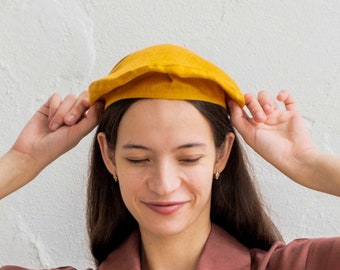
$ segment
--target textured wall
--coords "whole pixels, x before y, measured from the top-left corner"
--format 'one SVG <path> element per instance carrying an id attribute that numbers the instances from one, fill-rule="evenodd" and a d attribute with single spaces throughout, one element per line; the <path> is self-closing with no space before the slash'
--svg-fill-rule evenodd
<path id="1" fill-rule="evenodd" d="M 315 141 L 324 151 L 340 155 L 340 127 L 338 104 L 340 100 L 340 2 L 336 0 L 324 1 L 319 0 L 301 1 L 292 0 L 280 1 L 252 0 L 248 1 L 226 0 L 157 0 L 100 0 L 0 0 L 0 82 L 1 88 L 0 153 L 4 153 L 13 142 L 24 124 L 48 96 L 55 91 L 65 95 L 70 92 L 77 93 L 86 88 L 91 81 L 107 73 L 115 62 L 127 53 L 152 44 L 169 42 L 189 47 L 222 67 L 236 80 L 244 91 L 254 93 L 265 88 L 274 94 L 282 88 L 290 89 L 295 95 Z M 84 212 L 86 185 L 87 159 L 91 134 L 73 150 L 45 169 L 35 181 L 0 202 L 0 264 L 15 264 L 35 268 L 69 265 L 81 268 L 93 265 L 88 249 Z M 274 169 L 250 152 L 259 184 L 269 211 L 281 230 L 287 241 L 299 237 L 335 236 L 340 234 L 340 199 L 308 190 L 289 181 Z"/>

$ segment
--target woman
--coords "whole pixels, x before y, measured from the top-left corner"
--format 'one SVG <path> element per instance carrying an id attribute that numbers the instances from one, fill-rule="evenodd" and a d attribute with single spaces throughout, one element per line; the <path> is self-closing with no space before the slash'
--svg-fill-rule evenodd
<path id="1" fill-rule="evenodd" d="M 338 254 L 340 246 L 339 239 L 298 242 L 285 247 L 280 243 L 281 236 L 266 214 L 258 197 L 241 147 L 229 120 L 226 103 L 232 98 L 241 107 L 244 103 L 243 96 L 231 78 L 216 67 L 188 50 L 170 45 L 159 45 L 139 51 L 126 57 L 104 78 L 93 83 L 89 88 L 91 102 L 105 100 L 106 110 L 99 125 L 93 147 L 88 196 L 88 227 L 92 252 L 100 269 L 268 269 L 303 269 L 301 265 L 312 264 L 315 269 L 329 269 L 339 262 Z M 320 248 L 319 255 L 311 258 L 302 254 L 313 251 Z M 331 257 L 325 262 L 320 261 L 325 251 Z M 295 256 L 297 252 L 301 253 L 298 261 Z"/>
<path id="2" fill-rule="evenodd" d="M 281 236 L 266 214 L 258 197 L 241 147 L 229 119 L 226 103 L 232 113 L 232 120 L 250 145 L 266 157 L 263 141 L 271 136 L 264 135 L 271 119 L 276 119 L 277 110 L 268 109 L 265 105 L 273 103 L 264 92 L 257 100 L 246 96 L 246 101 L 232 79 L 217 67 L 184 48 L 170 45 L 159 45 L 137 52 L 126 57 L 113 69 L 109 76 L 95 82 L 89 87 L 90 102 L 104 101 L 106 109 L 100 120 L 93 146 L 88 195 L 88 227 L 91 249 L 99 269 L 305 269 L 335 269 L 339 262 L 340 238 L 295 241 L 286 246 L 281 241 Z M 289 112 L 292 108 L 290 96 L 284 91 L 279 99 L 285 103 Z M 240 108 L 245 102 L 256 119 L 247 118 Z M 289 133 L 288 128 L 274 122 L 275 131 L 282 129 L 282 134 Z M 272 163 L 284 171 L 277 161 L 269 156 Z M 286 116 L 283 124 L 291 123 Z M 285 168 L 288 162 L 281 161 Z M 263 137 L 252 136 L 257 133 Z"/>

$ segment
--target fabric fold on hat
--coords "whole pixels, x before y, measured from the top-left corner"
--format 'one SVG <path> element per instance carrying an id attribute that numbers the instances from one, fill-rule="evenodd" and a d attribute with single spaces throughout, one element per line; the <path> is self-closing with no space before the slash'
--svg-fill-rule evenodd
<path id="1" fill-rule="evenodd" d="M 119 100 L 130 98 L 154 98 L 169 99 L 192 100 L 199 100 L 213 103 L 226 107 L 226 101 L 229 97 L 234 100 L 242 107 L 244 106 L 244 96 L 237 85 L 230 76 L 226 74 L 223 70 L 189 50 L 179 46 L 167 44 L 153 46 L 133 53 L 120 60 L 107 76 L 91 83 L 89 87 L 89 93 L 90 103 L 92 104 L 99 100 L 104 100 L 106 108 L 113 103 Z"/>

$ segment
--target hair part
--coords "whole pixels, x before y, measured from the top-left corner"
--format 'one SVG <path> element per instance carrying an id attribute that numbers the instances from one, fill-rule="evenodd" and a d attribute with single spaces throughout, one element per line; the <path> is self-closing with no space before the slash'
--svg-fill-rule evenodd
<path id="1" fill-rule="evenodd" d="M 114 103 L 107 108 L 101 119 L 93 142 L 89 173 L 87 208 L 87 226 L 90 242 L 91 251 L 97 265 L 101 264 L 109 254 L 115 249 L 134 231 L 138 228 L 138 223 L 126 208 L 121 195 L 119 185 L 112 179 L 112 175 L 107 169 L 102 158 L 96 135 L 100 132 L 104 132 L 110 149 L 115 150 L 119 125 L 124 114 L 132 104 L 141 99 L 126 99 Z M 282 240 L 281 235 L 266 213 L 252 179 L 246 158 L 237 136 L 236 135 L 227 164 L 218 181 L 213 181 L 212 190 L 211 213 L 211 221 L 221 227 L 243 244 L 249 248 L 256 248 L 268 250 L 275 241 Z M 188 101 L 207 119 L 213 131 L 215 144 L 217 150 L 222 147 L 229 132 L 235 132 L 231 124 L 227 110 L 219 105 L 201 101 Z"/>

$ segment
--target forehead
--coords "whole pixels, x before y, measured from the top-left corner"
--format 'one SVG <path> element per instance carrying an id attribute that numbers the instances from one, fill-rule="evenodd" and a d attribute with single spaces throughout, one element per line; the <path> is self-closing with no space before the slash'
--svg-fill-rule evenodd
<path id="1" fill-rule="evenodd" d="M 128 109 L 123 117 L 119 126 L 117 142 L 137 141 L 142 142 L 144 141 L 164 143 L 170 142 L 179 143 L 200 140 L 212 140 L 213 136 L 211 128 L 208 122 L 201 112 L 200 112 L 190 103 L 186 101 L 180 100 L 150 99 L 144 99 L 136 102 Z"/>

